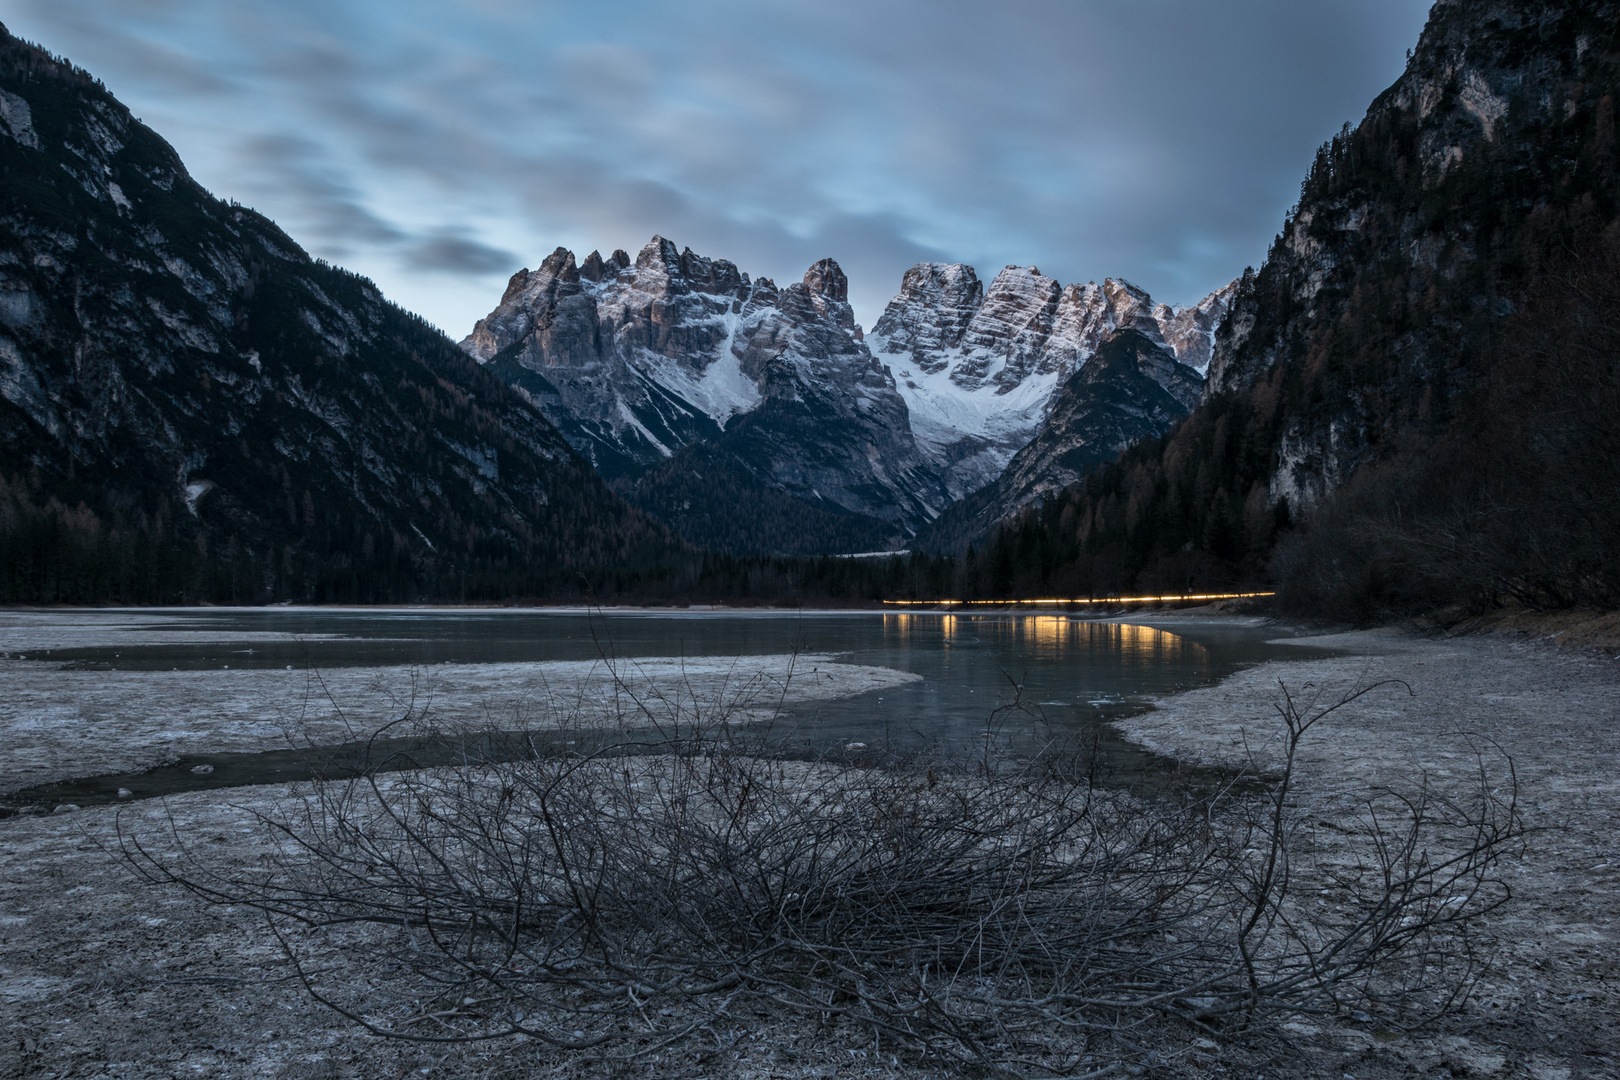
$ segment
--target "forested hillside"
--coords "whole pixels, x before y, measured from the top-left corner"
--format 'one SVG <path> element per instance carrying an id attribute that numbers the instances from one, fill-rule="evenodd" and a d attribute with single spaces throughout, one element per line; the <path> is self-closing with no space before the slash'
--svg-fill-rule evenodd
<path id="1" fill-rule="evenodd" d="M 1610 2 L 1526 4 L 1484 0 L 1441 0 L 1402 79 L 1376 100 L 1363 121 L 1323 146 L 1263 267 L 1244 275 L 1217 339 L 1205 402 L 1165 438 L 1146 442 L 1003 529 L 976 562 L 1015 593 L 1181 589 L 1275 580 L 1289 606 L 1356 617 L 1457 604 L 1475 607 L 1511 598 L 1542 604 L 1613 603 L 1620 595 L 1613 537 L 1620 534 L 1616 353 L 1616 93 L 1620 91 L 1620 7 Z"/>
<path id="2" fill-rule="evenodd" d="M 86 73 L 0 31 L 0 602 L 226 602 L 457 599 L 576 593 L 579 572 L 612 566 L 620 578 L 648 569 L 661 574 L 681 545 L 611 493 L 535 408 L 423 321 L 387 302 L 370 282 L 311 259 L 269 220 L 214 198 L 193 181 L 172 149 Z"/>

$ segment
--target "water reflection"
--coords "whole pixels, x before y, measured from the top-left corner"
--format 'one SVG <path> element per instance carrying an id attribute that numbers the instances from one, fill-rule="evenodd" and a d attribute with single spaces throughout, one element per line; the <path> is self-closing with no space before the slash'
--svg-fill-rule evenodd
<path id="1" fill-rule="evenodd" d="M 935 634 L 946 645 L 971 644 L 987 638 L 999 645 L 1015 647 L 1025 657 L 1041 660 L 1060 660 L 1066 656 L 1111 657 L 1121 664 L 1134 667 L 1162 667 L 1166 665 L 1202 667 L 1210 661 L 1206 646 L 1158 627 L 1126 623 L 1096 622 L 1059 615 L 1029 615 L 959 616 L 954 614 L 898 613 L 884 615 L 885 641 L 898 645 L 934 645 Z"/>
<path id="2" fill-rule="evenodd" d="M 995 612 L 634 612 L 286 609 L 189 610 L 140 616 L 108 611 L 104 618 L 129 629 L 96 631 L 97 644 L 49 648 L 36 659 L 72 671 L 106 671 L 140 700 L 164 702 L 173 690 L 164 680 L 198 672 L 217 673 L 217 683 L 189 680 L 198 695 L 217 684 L 220 711 L 235 709 L 239 674 L 250 669 L 334 671 L 369 667 L 384 684 L 413 685 L 420 668 L 457 665 L 459 679 L 501 678 L 502 672 L 479 673 L 479 665 L 521 665 L 573 661 L 596 665 L 608 656 L 629 662 L 729 664 L 738 658 L 795 655 L 820 662 L 890 669 L 917 677 L 868 691 L 789 704 L 773 722 L 773 733 L 802 742 L 816 752 L 850 747 L 980 747 L 988 726 L 1028 736 L 1039 747 L 1089 745 L 1099 737 L 1119 755 L 1135 754 L 1102 721 L 1145 707 L 1145 702 L 1220 678 L 1239 667 L 1281 656 L 1317 655 L 1299 647 L 1273 644 L 1276 627 L 1191 619 L 1154 625 L 1093 621 L 1067 614 Z M 398 711 L 353 715 L 361 727 L 397 717 Z M 215 767 L 218 783 L 228 782 L 224 763 L 192 760 Z M 111 791 L 133 786 L 127 777 L 109 781 Z M 75 617 L 93 631 L 99 613 Z M 52 793 L 56 801 L 81 801 L 69 791 Z M 693 701 L 707 711 L 713 701 Z"/>

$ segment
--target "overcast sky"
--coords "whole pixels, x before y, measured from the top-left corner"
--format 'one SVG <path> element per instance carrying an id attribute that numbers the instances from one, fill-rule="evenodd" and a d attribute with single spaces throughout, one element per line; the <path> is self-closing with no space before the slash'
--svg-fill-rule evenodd
<path id="1" fill-rule="evenodd" d="M 1318 146 L 1398 76 L 1427 14 L 1428 0 L 746 0 L 555 2 L 548 0 L 0 0 L 0 16 L 13 31 L 87 68 L 175 147 L 206 188 L 266 212 L 311 252 L 375 278 L 389 295 L 459 338 L 497 302 L 506 276 L 561 246 L 636 251 L 655 233 L 784 284 L 827 255 L 848 271 L 858 318 L 870 327 L 911 263 L 926 259 L 971 262 L 987 281 L 1004 264 L 1034 265 L 1065 282 L 1123 275 L 1170 303 L 1190 303 L 1261 260 Z"/>

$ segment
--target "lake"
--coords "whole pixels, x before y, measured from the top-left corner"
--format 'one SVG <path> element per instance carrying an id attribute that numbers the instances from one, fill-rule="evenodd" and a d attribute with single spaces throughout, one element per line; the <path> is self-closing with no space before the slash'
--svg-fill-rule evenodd
<path id="1" fill-rule="evenodd" d="M 432 696 L 438 718 L 508 730 L 556 726 L 555 715 L 600 700 L 609 681 L 615 708 L 623 708 L 623 689 L 707 715 L 730 712 L 804 752 L 861 757 L 925 746 L 972 747 L 990 731 L 1013 748 L 1102 741 L 1107 767 L 1135 776 L 1163 765 L 1114 734 L 1104 720 L 1144 708 L 1150 699 L 1216 681 L 1239 668 L 1277 657 L 1305 655 L 1299 647 L 1270 643 L 1281 631 L 1251 620 L 1153 615 L 1138 621 L 1100 621 L 1053 613 L 642 611 L 267 608 L 81 612 L 8 612 L 0 622 L 0 684 L 13 690 L 0 705 L 0 726 L 18 751 L 12 806 L 110 801 L 121 786 L 135 798 L 179 790 L 291 779 L 308 774 L 309 746 L 345 743 Z"/>

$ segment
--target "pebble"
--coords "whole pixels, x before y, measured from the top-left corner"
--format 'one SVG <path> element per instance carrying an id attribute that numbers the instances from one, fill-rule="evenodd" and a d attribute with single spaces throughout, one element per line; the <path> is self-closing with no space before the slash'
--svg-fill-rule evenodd
<path id="1" fill-rule="evenodd" d="M 68 803 L 57 805 L 52 813 L 62 813 L 80 810 L 80 805 Z"/>
<path id="2" fill-rule="evenodd" d="M 213 766 L 204 764 L 190 768 L 190 772 L 196 775 L 205 775 L 213 773 L 215 770 Z"/>
<path id="3" fill-rule="evenodd" d="M 130 789 L 120 787 L 117 791 L 117 797 L 120 799 L 126 799 L 132 797 L 133 793 Z"/>

